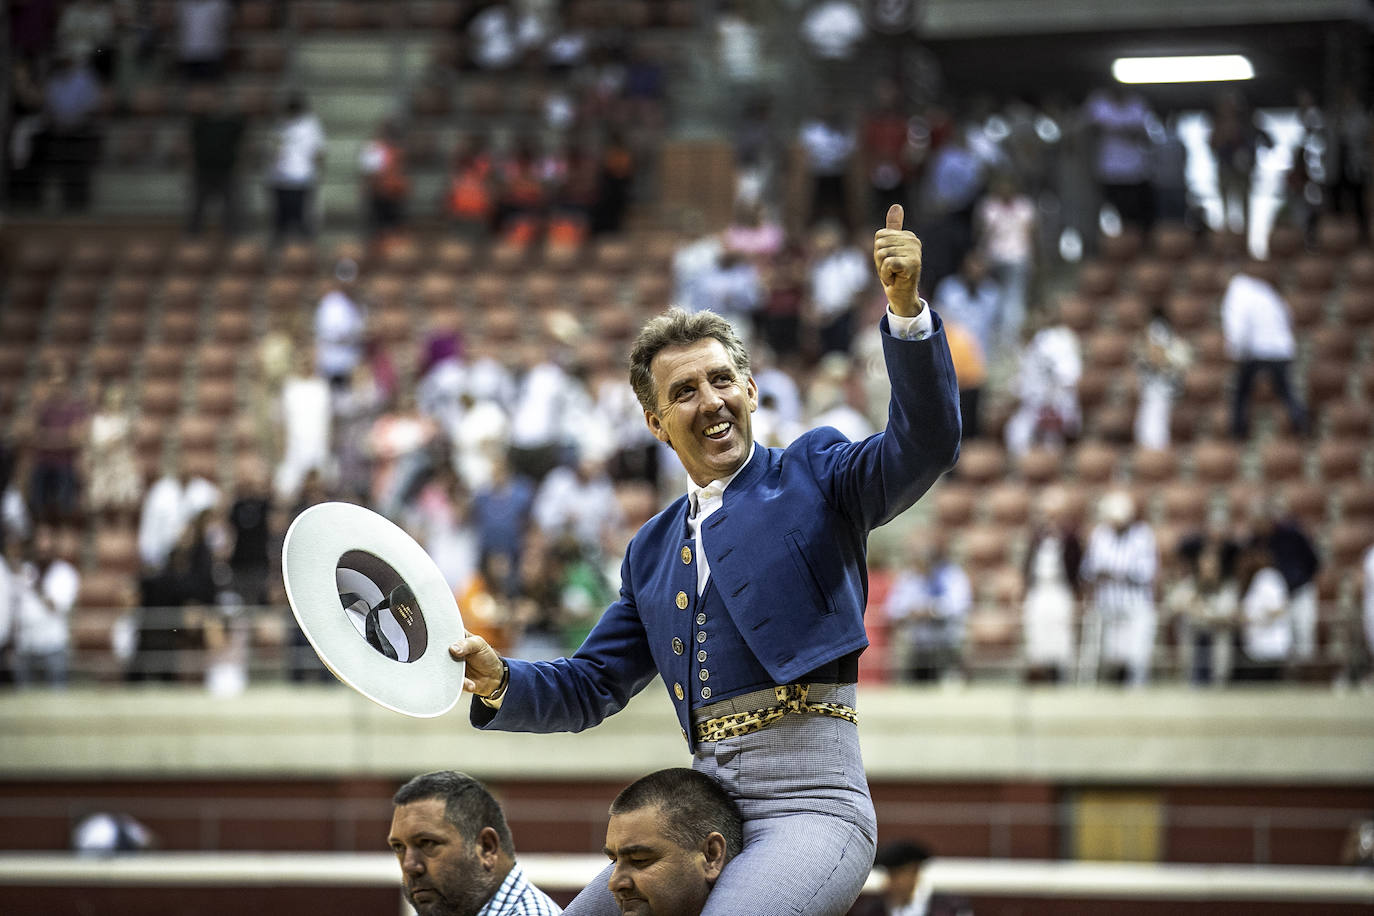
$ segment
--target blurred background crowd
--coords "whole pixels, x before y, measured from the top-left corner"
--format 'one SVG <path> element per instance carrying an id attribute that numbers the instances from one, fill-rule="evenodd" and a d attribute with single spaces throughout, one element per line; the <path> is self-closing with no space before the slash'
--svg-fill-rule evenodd
<path id="1" fill-rule="evenodd" d="M 290 3 L 265 0 L 17 0 L 9 4 L 6 217 L 43 228 L 6 247 L 0 315 L 4 566 L 0 570 L 0 678 L 23 685 L 88 680 L 201 682 L 230 694 L 257 678 L 330 681 L 286 609 L 278 562 L 285 529 L 303 508 L 333 498 L 366 504 L 411 531 L 441 567 L 471 628 L 516 657 L 570 653 L 617 591 L 619 559 L 637 527 L 682 490 L 686 479 L 646 429 L 623 368 L 635 329 L 668 304 L 724 313 L 750 343 L 761 399 L 755 437 L 775 447 L 820 424 L 857 439 L 883 428 L 887 393 L 873 329 L 884 308 L 868 250 L 888 204 L 901 202 L 924 245 L 923 294 L 944 320 L 958 371 L 966 440 L 960 465 L 925 501 L 873 540 L 865 680 L 1227 684 L 1245 679 L 1369 683 L 1374 632 L 1374 262 L 1367 209 L 1371 146 L 1367 86 L 1331 77 L 1253 106 L 1238 84 L 1221 84 L 1187 106 L 1115 83 L 1062 92 L 967 92 L 865 3 L 640 2 Z"/>

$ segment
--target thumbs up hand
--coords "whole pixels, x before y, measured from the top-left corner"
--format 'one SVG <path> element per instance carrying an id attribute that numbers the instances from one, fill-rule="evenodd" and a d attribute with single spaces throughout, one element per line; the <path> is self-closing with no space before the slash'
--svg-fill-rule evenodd
<path id="1" fill-rule="evenodd" d="M 909 317 L 919 314 L 922 308 L 917 290 L 921 271 L 921 242 L 913 232 L 903 229 L 904 211 L 902 205 L 894 204 L 888 210 L 885 227 L 875 232 L 874 261 L 889 304 L 894 314 Z"/>

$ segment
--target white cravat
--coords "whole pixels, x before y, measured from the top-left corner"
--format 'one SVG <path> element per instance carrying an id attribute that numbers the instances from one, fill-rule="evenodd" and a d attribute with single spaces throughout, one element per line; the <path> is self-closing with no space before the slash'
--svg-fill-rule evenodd
<path id="1" fill-rule="evenodd" d="M 703 539 L 701 529 L 705 520 L 723 505 L 723 494 L 726 488 L 752 459 L 756 445 L 751 443 L 749 455 L 744 463 L 729 477 L 713 481 L 702 487 L 690 482 L 688 486 L 689 512 L 688 522 L 695 544 L 695 552 L 697 560 L 697 592 L 699 596 L 703 593 L 710 576 L 709 563 L 704 552 Z"/>

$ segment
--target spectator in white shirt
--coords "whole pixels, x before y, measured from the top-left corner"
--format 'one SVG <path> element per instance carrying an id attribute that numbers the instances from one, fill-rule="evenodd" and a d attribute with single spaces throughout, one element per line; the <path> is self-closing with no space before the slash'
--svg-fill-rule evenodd
<path id="1" fill-rule="evenodd" d="M 17 682 L 22 686 L 34 683 L 41 675 L 50 686 L 63 687 L 68 677 L 69 616 L 79 594 L 80 578 L 74 565 L 58 556 L 55 530 L 45 525 L 37 528 L 26 558 L 11 576 L 11 600 L 15 602 L 15 673 Z"/>
<path id="2" fill-rule="evenodd" d="M 975 208 L 975 226 L 992 278 L 1002 287 L 998 312 L 996 348 L 984 348 L 987 354 L 1008 350 L 1019 343 L 1034 261 L 1034 242 L 1037 226 L 1036 208 L 1030 197 L 1020 191 L 1014 178 L 1003 173 L 992 180 L 989 193 Z"/>
<path id="3" fill-rule="evenodd" d="M 548 474 L 536 492 L 531 514 L 537 527 L 554 542 L 569 535 L 586 550 L 599 551 L 607 536 L 621 524 L 620 511 L 612 482 L 602 462 L 584 458 L 574 465 L 557 467 Z"/>
<path id="4" fill-rule="evenodd" d="M 313 372 L 311 352 L 307 349 L 297 353 L 295 371 L 283 382 L 280 405 L 280 414 L 284 439 L 284 453 L 276 471 L 274 489 L 283 500 L 294 500 L 309 471 L 331 471 L 330 441 L 333 417 L 328 383 Z"/>
<path id="5" fill-rule="evenodd" d="M 846 245 L 838 226 L 826 224 L 818 228 L 813 239 L 813 258 L 810 270 L 810 302 L 820 341 L 820 355 L 835 352 L 847 354 L 852 344 L 854 315 L 871 285 L 871 267 L 861 253 L 852 246 Z"/>
<path id="6" fill-rule="evenodd" d="M 857 146 L 855 129 L 845 123 L 841 109 L 832 102 L 821 115 L 811 117 L 801 127 L 799 141 L 805 155 L 807 171 L 812 180 L 812 197 L 809 224 L 813 226 L 824 221 L 834 221 L 849 228 L 847 173 Z"/>
<path id="7" fill-rule="evenodd" d="M 1031 338 L 1021 355 L 1017 378 L 1018 408 L 1006 424 L 1005 434 L 1008 450 L 1015 456 L 1022 455 L 1036 443 L 1057 447 L 1077 436 L 1081 423 L 1077 386 L 1082 373 L 1081 347 L 1076 332 L 1051 316 L 1050 322 Z"/>
<path id="8" fill-rule="evenodd" d="M 1275 681 L 1281 678 L 1293 647 L 1293 634 L 1288 612 L 1288 589 L 1285 580 L 1274 564 L 1271 552 L 1261 540 L 1246 546 L 1238 562 L 1238 577 L 1241 589 L 1242 644 L 1244 659 L 1237 667 L 1233 678 L 1237 681 Z"/>
<path id="9" fill-rule="evenodd" d="M 1276 393 L 1287 409 L 1292 427 L 1299 434 L 1306 432 L 1306 412 L 1290 385 L 1288 369 L 1297 349 L 1286 304 L 1273 285 L 1261 275 L 1261 270 L 1252 264 L 1239 268 L 1229 282 L 1221 304 L 1221 321 L 1227 352 L 1237 363 L 1237 377 L 1233 395 L 1231 428 L 1234 438 L 1243 439 L 1248 435 L 1247 403 L 1257 375 L 1263 371 L 1270 376 Z"/>
<path id="10" fill-rule="evenodd" d="M 972 590 L 968 576 L 961 567 L 947 556 L 941 538 L 931 543 L 920 541 L 913 544 L 907 554 L 908 563 L 898 572 L 883 609 L 897 632 L 895 649 L 898 657 L 893 661 L 906 680 L 928 682 L 959 672 L 967 616 L 972 604 Z"/>
<path id="11" fill-rule="evenodd" d="M 174 468 L 169 468 L 148 490 L 143 501 L 138 532 L 138 546 L 140 558 L 146 570 L 156 571 L 161 569 L 189 523 L 203 512 L 218 504 L 221 494 L 215 485 L 183 464 Z"/>
<path id="12" fill-rule="evenodd" d="M 1155 534 L 1147 522 L 1137 519 L 1135 502 L 1127 490 L 1114 490 L 1104 495 L 1099 506 L 1100 523 L 1092 531 L 1079 573 L 1092 595 L 1083 626 L 1080 674 L 1088 678 L 1100 672 L 1107 681 L 1142 686 L 1149 678 L 1156 630 L 1154 587 L 1158 563 Z"/>
<path id="13" fill-rule="evenodd" d="M 363 308 L 352 296 L 358 273 L 357 264 L 350 259 L 342 259 L 335 265 L 335 283 L 321 299 L 315 311 L 314 322 L 316 366 L 318 373 L 325 378 L 336 391 L 347 387 L 354 369 L 362 359 L 366 324 Z"/>
<path id="14" fill-rule="evenodd" d="M 284 120 L 277 130 L 275 154 L 270 179 L 274 197 L 274 215 L 273 236 L 275 241 L 281 241 L 293 232 L 307 239 L 314 234 L 308 215 L 317 178 L 324 159 L 325 135 L 319 119 L 309 111 L 305 96 L 295 91 L 287 100 Z"/>
<path id="15" fill-rule="evenodd" d="M 177 52 L 184 76 L 190 81 L 213 81 L 222 76 L 229 42 L 229 32 L 234 11 L 228 0 L 179 0 L 177 7 Z"/>

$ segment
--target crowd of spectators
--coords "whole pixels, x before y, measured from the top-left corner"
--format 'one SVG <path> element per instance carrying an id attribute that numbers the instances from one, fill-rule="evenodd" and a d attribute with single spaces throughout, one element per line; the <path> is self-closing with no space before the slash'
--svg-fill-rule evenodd
<path id="1" fill-rule="evenodd" d="M 331 497 L 364 503 L 406 526 L 437 560 L 473 628 L 507 651 L 528 656 L 570 652 L 613 592 L 626 537 L 677 487 L 608 348 L 581 316 L 541 302 L 527 314 L 497 307 L 469 324 L 418 328 L 406 353 L 379 343 L 360 265 L 341 259 L 310 313 L 282 314 L 256 345 L 251 412 L 263 433 L 264 463 L 221 488 L 219 469 L 171 461 L 147 489 L 132 456 L 133 419 L 118 385 L 106 389 L 96 410 L 51 366 L 35 395 L 33 438 L 10 475 L 5 505 L 12 580 L 43 582 L 63 549 L 61 531 L 86 511 L 117 523 L 139 516 L 140 603 L 171 615 L 144 614 L 125 646 L 131 679 L 188 677 L 170 658 L 191 648 L 223 659 L 217 681 L 232 690 L 243 643 L 235 608 L 281 601 L 270 560 L 294 512 Z M 862 438 L 883 424 L 865 326 L 881 313 L 863 243 L 879 211 L 901 201 L 926 244 L 922 292 L 945 321 L 958 371 L 966 440 L 999 437 L 1010 454 L 1065 447 L 1084 433 L 1077 388 L 1084 371 L 1084 343 L 1060 309 L 1061 261 L 1095 253 L 1101 227 L 1144 234 L 1161 221 L 1207 233 L 1172 113 L 1161 116 L 1123 87 L 1093 92 L 1080 104 L 913 103 L 894 80 L 859 109 L 824 94 L 794 131 L 801 181 L 789 181 L 768 105 L 750 93 L 735 146 L 739 184 L 729 224 L 707 228 L 700 213 L 682 214 L 685 236 L 669 265 L 672 302 L 725 314 L 756 353 L 760 443 L 781 446 L 816 423 Z M 1261 513 L 1227 536 L 1226 558 L 1162 551 L 1138 508 L 1124 492 L 1103 499 L 1101 524 L 1086 533 L 1062 506 L 1044 505 L 1023 569 L 1024 660 L 1029 680 L 1108 679 L 1141 684 L 1156 670 L 1160 634 L 1178 628 L 1179 668 L 1202 682 L 1277 673 L 1312 653 L 1311 570 L 1283 552 L 1307 534 L 1276 548 Z M 426 79 L 443 92 L 474 73 L 554 74 L 540 89 L 539 130 L 511 136 L 466 130 L 454 146 L 439 208 L 449 231 L 477 244 L 578 247 L 594 236 L 622 234 L 643 152 L 633 136 L 667 117 L 664 67 L 651 46 L 500 3 L 474 5 L 440 44 Z M 14 103 L 34 119 L 15 123 L 37 158 L 11 158 L 13 175 L 69 156 L 104 103 L 109 21 L 137 28 L 138 14 L 109 3 L 71 3 L 44 25 L 43 3 L 17 4 Z M 945 538 L 932 538 L 903 550 L 883 616 L 898 648 L 890 670 L 925 681 L 958 672 L 972 590 Z M 1279 286 L 1264 263 L 1234 256 L 1217 317 L 1236 371 L 1229 432 L 1246 442 L 1252 383 L 1267 374 L 1297 434 L 1311 433 L 1308 412 L 1289 380 L 1296 339 Z M 1301 105 L 1303 131 L 1279 217 L 1310 232 L 1317 210 L 1354 211 L 1367 234 L 1368 115 L 1355 99 L 1324 109 Z M 213 91 L 188 96 L 193 175 L 189 229 L 202 231 L 207 206 L 218 201 L 229 233 L 241 227 L 238 185 L 247 125 L 243 114 Z M 313 236 L 311 195 L 319 180 L 326 136 L 304 95 L 289 96 L 268 167 L 274 203 L 273 244 Z M 1132 441 L 1151 450 L 1169 446 L 1170 413 L 1195 354 L 1156 301 L 1134 347 L 1139 393 Z M 414 228 L 406 120 L 387 119 L 363 146 L 358 163 L 367 235 L 380 240 Z M 1209 141 L 1225 227 L 1244 228 L 1257 156 L 1271 141 L 1236 92 L 1217 97 Z M 177 66 L 191 83 L 220 78 L 227 44 L 227 3 L 180 2 Z M 759 87 L 748 57 L 759 39 L 742 6 L 728 5 L 717 33 L 728 80 Z M 298 636 L 288 666 L 300 678 L 323 674 Z M 845 29 L 817 32 L 818 54 L 846 58 Z M 800 220 L 789 219 L 788 186 L 806 189 Z M 67 574 L 57 573 L 48 606 L 60 607 Z M 78 206 L 88 186 L 73 172 L 69 199 Z M 17 201 L 33 186 L 12 180 Z"/>

